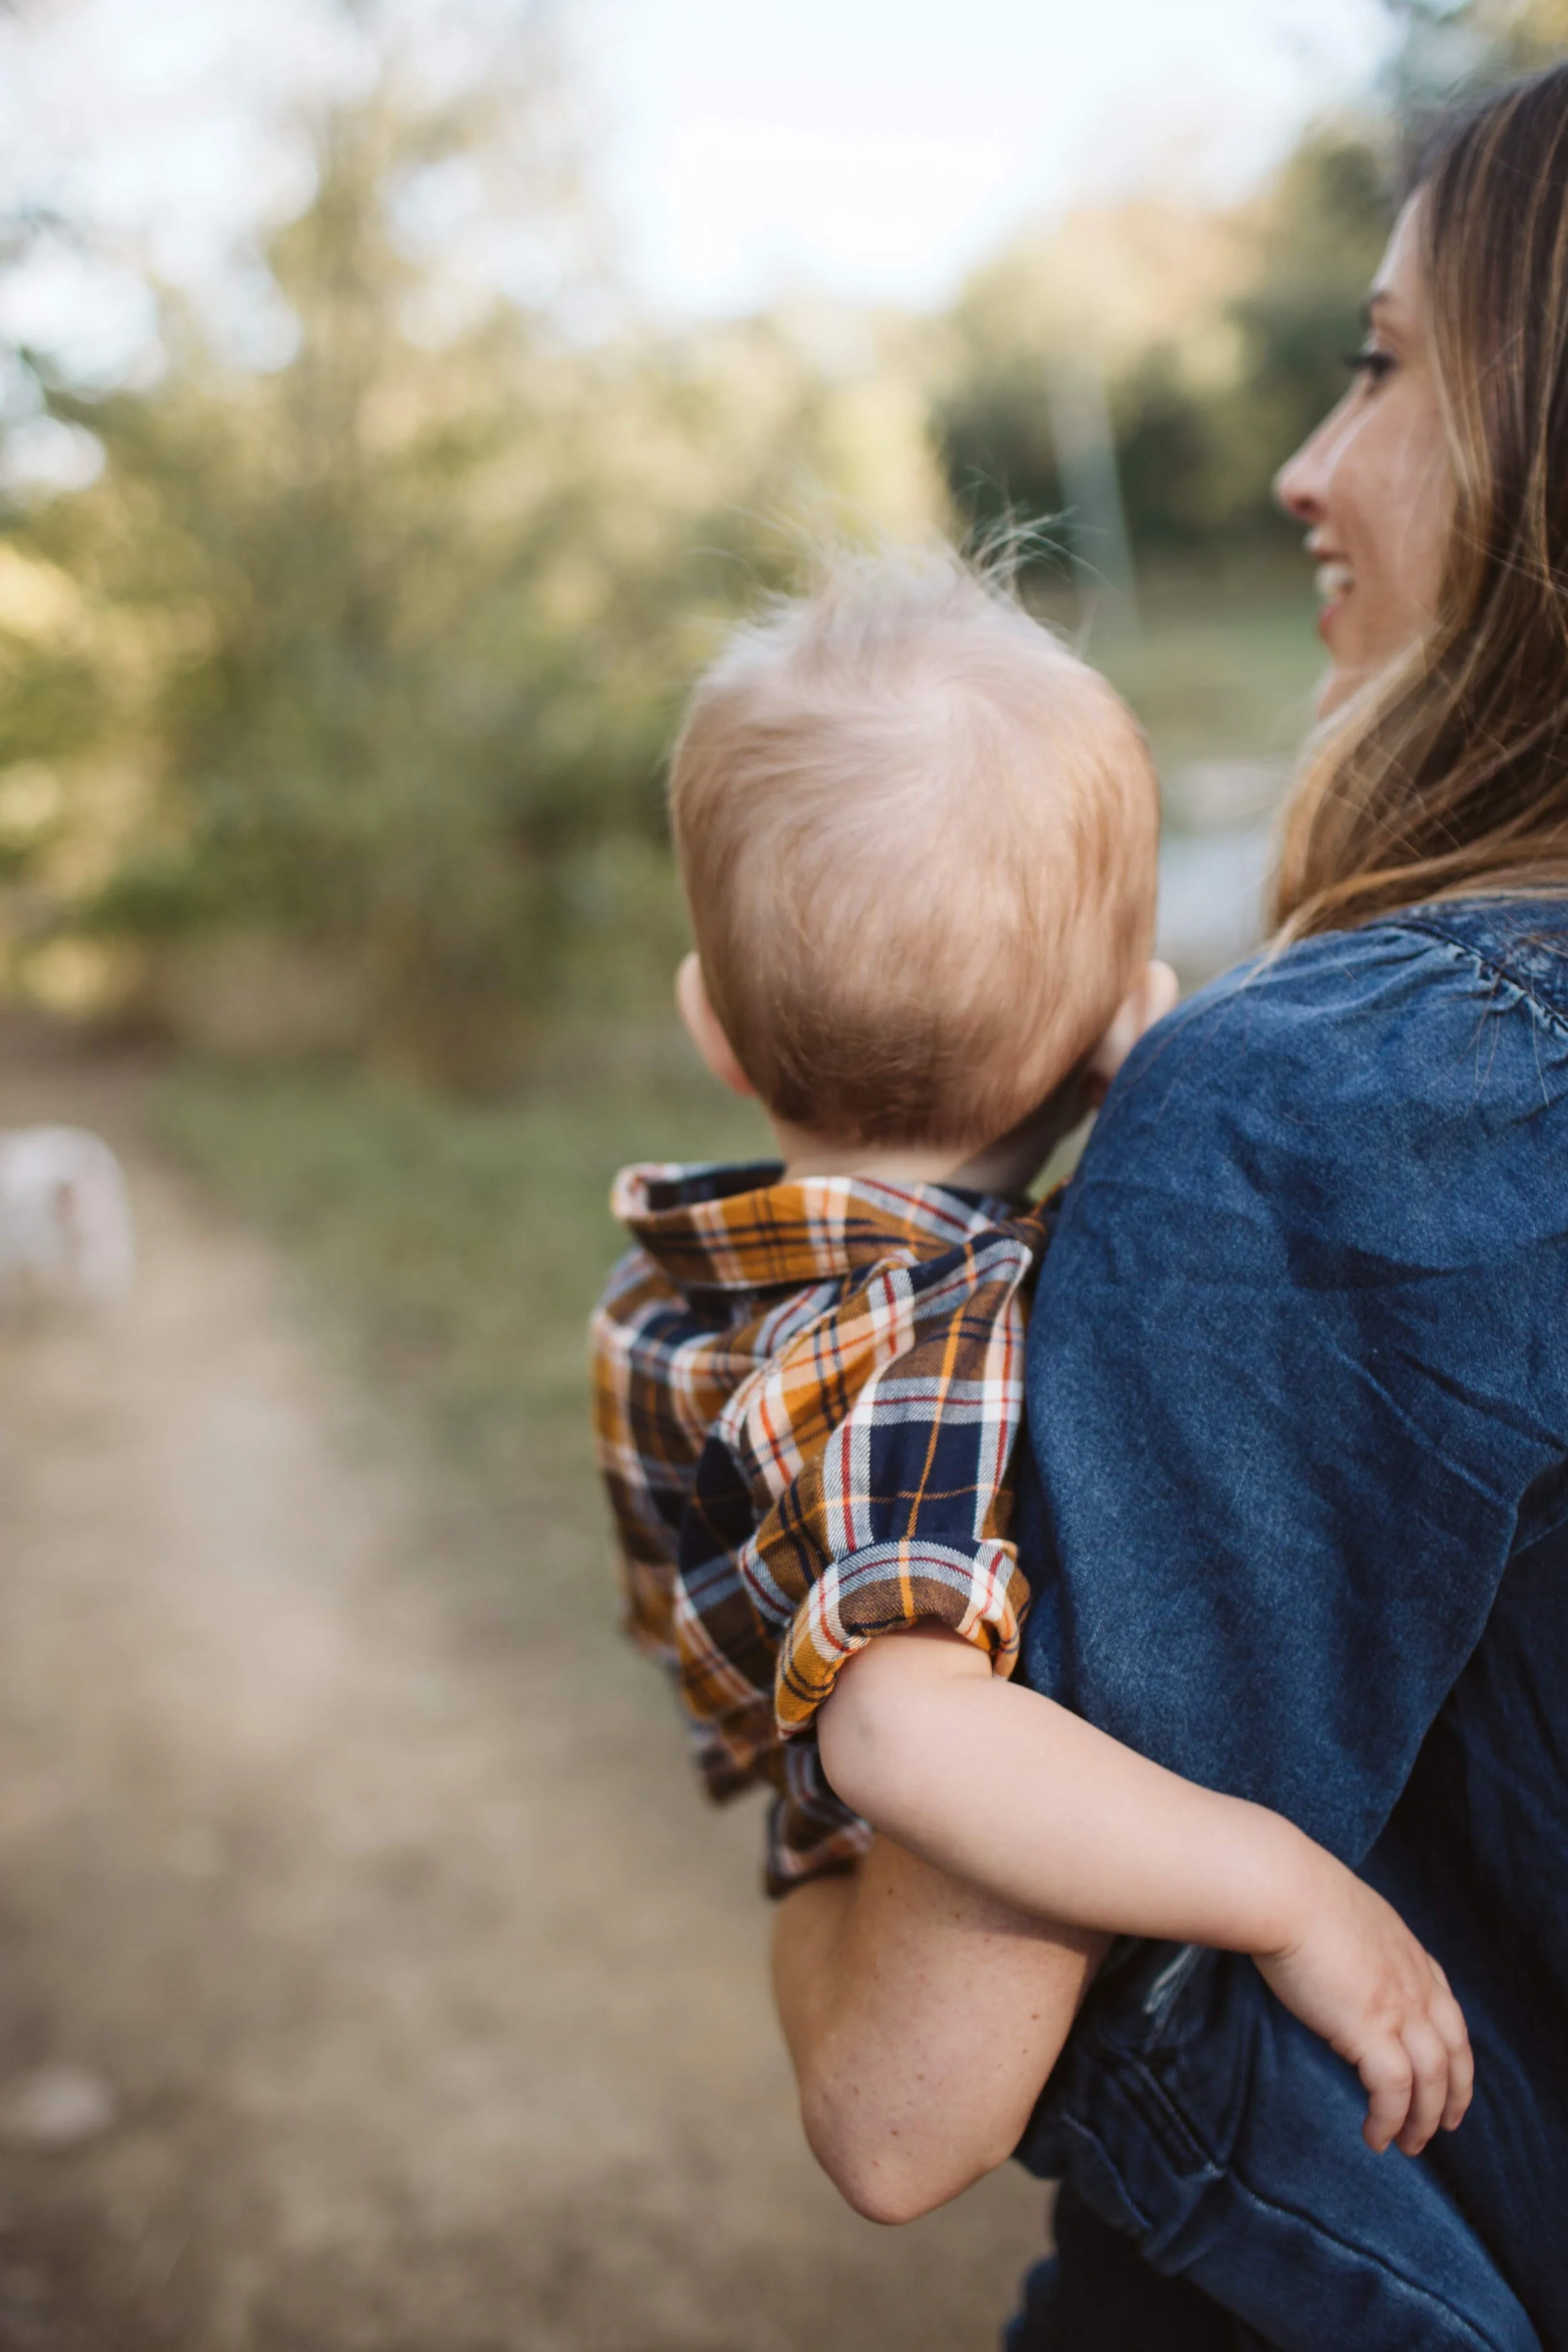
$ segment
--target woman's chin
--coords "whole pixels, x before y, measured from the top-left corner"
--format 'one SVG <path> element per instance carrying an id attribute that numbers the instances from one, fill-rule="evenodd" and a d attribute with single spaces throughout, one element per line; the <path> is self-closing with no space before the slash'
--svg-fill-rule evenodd
<path id="1" fill-rule="evenodd" d="M 1317 691 L 1316 709 L 1320 721 L 1332 717 L 1365 688 L 1384 664 L 1377 657 L 1368 658 L 1365 646 L 1351 647 L 1326 639 L 1330 665 L 1322 676 Z"/>
<path id="2" fill-rule="evenodd" d="M 1429 616 L 1412 616 L 1418 624 L 1407 635 L 1370 626 L 1373 615 L 1345 595 L 1326 606 L 1320 616 L 1319 629 L 1330 663 L 1321 677 L 1315 699 L 1318 719 L 1328 719 L 1404 658 L 1421 639 L 1421 631 L 1431 625 Z"/>
<path id="3" fill-rule="evenodd" d="M 1331 659 L 1330 667 L 1321 679 L 1316 697 L 1316 716 L 1321 721 L 1330 719 L 1352 698 L 1361 681 L 1359 673 L 1350 671 L 1336 660 Z"/>

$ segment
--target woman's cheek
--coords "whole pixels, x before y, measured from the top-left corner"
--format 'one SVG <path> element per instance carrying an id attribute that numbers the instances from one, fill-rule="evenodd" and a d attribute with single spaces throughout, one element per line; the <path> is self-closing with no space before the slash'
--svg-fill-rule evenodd
<path id="1" fill-rule="evenodd" d="M 1409 397 L 1398 404 L 1398 434 L 1390 436 L 1381 530 L 1375 553 L 1382 614 L 1380 658 L 1387 659 L 1414 644 L 1436 615 L 1444 550 L 1453 509 L 1453 482 L 1439 406 L 1427 386 L 1411 382 Z M 1394 422 L 1394 403 L 1390 403 L 1389 423 Z"/>

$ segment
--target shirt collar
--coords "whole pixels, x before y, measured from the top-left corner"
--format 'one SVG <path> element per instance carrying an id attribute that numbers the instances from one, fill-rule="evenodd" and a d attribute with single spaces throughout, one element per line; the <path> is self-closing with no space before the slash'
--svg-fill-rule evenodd
<path id="1" fill-rule="evenodd" d="M 612 1211 L 671 1280 L 686 1290 L 752 1291 L 796 1286 L 858 1272 L 894 1255 L 911 1261 L 938 1256 L 1020 1214 L 1020 1204 L 943 1184 L 891 1182 L 851 1176 L 784 1180 L 778 1162 L 742 1165 L 638 1164 L 621 1171 L 612 1192 Z"/>

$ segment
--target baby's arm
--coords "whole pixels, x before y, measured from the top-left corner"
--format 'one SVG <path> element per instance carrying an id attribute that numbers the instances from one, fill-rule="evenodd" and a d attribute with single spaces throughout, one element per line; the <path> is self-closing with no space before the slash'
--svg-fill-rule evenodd
<path id="1" fill-rule="evenodd" d="M 1473 2069 L 1465 2021 L 1440 1969 L 1384 1900 L 1279 1814 L 1200 1788 L 1137 1755 L 1056 1704 L 995 1675 L 983 1653 L 934 1625 L 876 1640 L 847 1664 L 817 1718 L 823 1766 L 838 1797 L 890 1838 L 1001 1901 L 1061 1924 L 1249 1952 L 1279 1999 L 1356 2068 L 1370 2095 L 1364 2134 L 1371 2147 L 1417 2153 L 1440 2123 L 1454 2128 L 1468 2105 Z"/>

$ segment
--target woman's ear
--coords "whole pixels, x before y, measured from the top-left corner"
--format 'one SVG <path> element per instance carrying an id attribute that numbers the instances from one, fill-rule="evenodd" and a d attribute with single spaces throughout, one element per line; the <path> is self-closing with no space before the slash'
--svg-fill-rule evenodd
<path id="1" fill-rule="evenodd" d="M 1177 1004 L 1181 986 L 1171 965 L 1152 961 L 1145 966 L 1123 999 L 1111 1022 L 1089 1058 L 1086 1075 L 1096 1099 L 1100 1098 L 1138 1040 Z"/>
<path id="2" fill-rule="evenodd" d="M 737 1094 L 752 1097 L 757 1092 L 739 1062 L 712 1006 L 696 952 L 686 955 L 677 971 L 675 989 L 677 1004 L 685 1026 L 706 1066 L 716 1078 Z"/>

